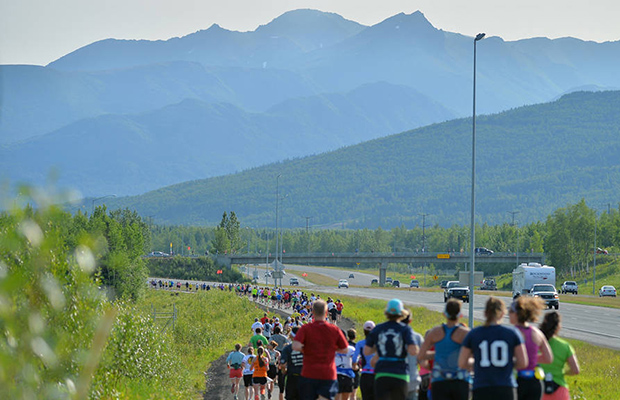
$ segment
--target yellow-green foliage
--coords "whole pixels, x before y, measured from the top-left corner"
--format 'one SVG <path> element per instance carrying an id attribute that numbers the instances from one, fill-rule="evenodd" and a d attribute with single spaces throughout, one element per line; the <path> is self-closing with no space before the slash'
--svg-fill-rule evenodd
<path id="1" fill-rule="evenodd" d="M 171 312 L 174 304 L 177 310 L 178 318 L 173 331 L 171 326 L 167 328 L 167 334 L 174 343 L 174 356 L 183 361 L 179 367 L 184 369 L 183 375 L 189 376 L 190 385 L 195 391 L 204 390 L 204 373 L 212 362 L 226 352 L 233 349 L 235 343 L 247 344 L 251 335 L 250 329 L 255 317 L 262 316 L 262 311 L 252 303 L 231 293 L 217 289 L 203 292 L 185 293 L 181 292 L 178 296 L 163 290 L 152 290 L 148 292 L 144 300 L 140 301 L 138 305 L 141 311 L 148 314 L 153 308 L 160 312 Z M 159 329 L 163 328 L 165 321 L 158 321 Z"/>
<path id="2" fill-rule="evenodd" d="M 620 387 L 617 382 L 620 377 L 620 351 L 611 350 L 575 340 L 569 340 L 575 349 L 581 369 L 580 375 L 572 376 L 567 376 L 567 382 L 569 385 L 572 399 L 603 400 L 620 399 Z"/>

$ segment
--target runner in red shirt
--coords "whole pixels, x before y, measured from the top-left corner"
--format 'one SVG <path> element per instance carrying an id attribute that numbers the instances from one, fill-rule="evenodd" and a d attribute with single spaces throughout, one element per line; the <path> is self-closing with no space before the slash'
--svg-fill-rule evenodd
<path id="1" fill-rule="evenodd" d="M 335 305 L 337 312 L 337 321 L 340 321 L 341 319 L 342 311 L 344 306 L 342 302 L 338 299 L 337 300 L 335 304 Z"/>
<path id="2" fill-rule="evenodd" d="M 297 333 L 292 345 L 292 350 L 304 352 L 304 358 L 300 382 L 300 391 L 303 400 L 313 400 L 317 399 L 324 400 L 333 400 L 337 394 L 338 388 L 335 360 L 335 352 L 346 353 L 348 349 L 348 343 L 340 328 L 326 322 L 327 304 L 322 300 L 316 300 L 313 305 L 313 322 L 302 326 Z"/>

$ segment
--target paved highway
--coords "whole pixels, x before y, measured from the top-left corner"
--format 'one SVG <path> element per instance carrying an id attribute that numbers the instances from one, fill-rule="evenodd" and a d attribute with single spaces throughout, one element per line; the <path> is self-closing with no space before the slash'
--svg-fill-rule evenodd
<path id="1" fill-rule="evenodd" d="M 561 303 L 559 310 L 563 319 L 561 336 L 581 340 L 599 346 L 620 350 L 620 309 Z M 442 312 L 444 307 L 443 294 L 439 292 L 427 292 L 408 288 L 408 282 L 403 282 L 407 287 L 390 289 L 376 288 L 360 288 L 338 289 L 334 287 L 318 287 L 304 280 L 301 286 L 335 294 L 341 293 L 356 296 L 388 300 L 397 297 L 408 304 L 416 306 L 423 306 L 429 309 Z M 376 276 L 356 271 L 325 268 L 286 265 L 287 279 L 283 280 L 283 284 L 288 283 L 288 277 L 297 276 L 301 279 L 301 271 L 320 273 L 335 279 L 347 279 L 351 285 L 370 286 L 370 280 L 378 278 Z M 489 296 L 475 294 L 474 299 L 474 319 L 483 320 L 484 305 Z M 508 306 L 512 300 L 510 297 L 497 296 L 503 299 Z M 463 312 L 466 321 L 468 317 L 468 307 L 466 304 Z M 355 274 L 354 280 L 347 278 L 351 272 Z M 505 323 L 509 323 L 507 317 Z"/>

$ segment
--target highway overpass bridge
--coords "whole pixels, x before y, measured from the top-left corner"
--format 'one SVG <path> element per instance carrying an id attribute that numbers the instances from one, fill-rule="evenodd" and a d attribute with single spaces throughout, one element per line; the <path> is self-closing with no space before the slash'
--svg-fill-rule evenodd
<path id="1" fill-rule="evenodd" d="M 458 263 L 469 264 L 470 260 L 470 253 L 462 252 L 448 252 L 432 253 L 428 252 L 386 253 L 283 253 L 280 261 L 284 264 L 303 264 L 335 266 L 345 264 L 373 263 L 379 265 L 380 277 L 380 284 L 384 284 L 388 265 L 393 263 L 412 264 L 454 264 Z M 490 255 L 476 255 L 475 264 L 490 263 L 508 263 L 512 264 L 533 262 L 544 264 L 545 258 L 544 253 L 494 253 Z M 217 263 L 228 267 L 234 265 L 272 263 L 274 259 L 272 255 L 251 254 L 216 255 Z"/>

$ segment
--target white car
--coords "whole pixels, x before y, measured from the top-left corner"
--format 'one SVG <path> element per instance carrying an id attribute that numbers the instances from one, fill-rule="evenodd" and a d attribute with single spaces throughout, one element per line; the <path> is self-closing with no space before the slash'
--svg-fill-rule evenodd
<path id="1" fill-rule="evenodd" d="M 617 295 L 615 287 L 610 285 L 605 285 L 604 287 L 603 285 L 599 291 L 599 297 L 610 296 L 616 297 Z"/>
<path id="2" fill-rule="evenodd" d="M 338 288 L 349 288 L 349 285 L 348 280 L 344 279 L 340 279 L 339 281 Z"/>

